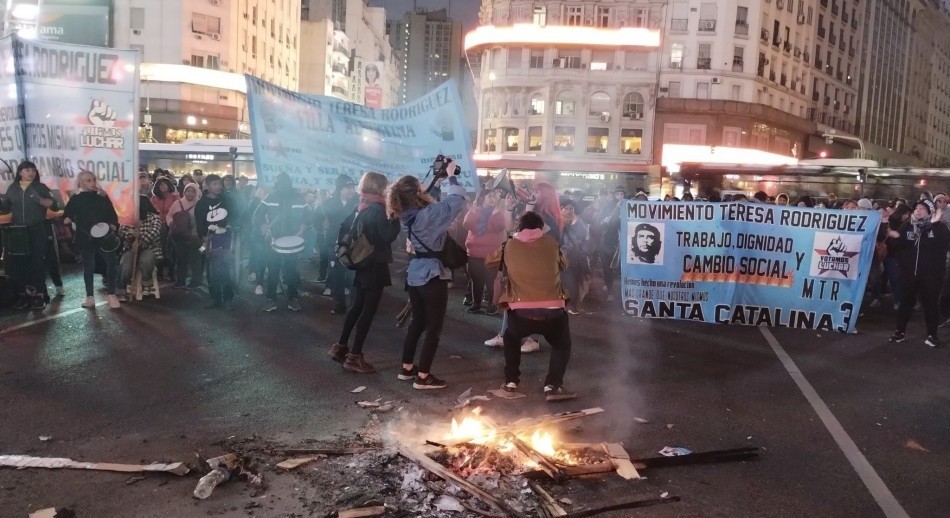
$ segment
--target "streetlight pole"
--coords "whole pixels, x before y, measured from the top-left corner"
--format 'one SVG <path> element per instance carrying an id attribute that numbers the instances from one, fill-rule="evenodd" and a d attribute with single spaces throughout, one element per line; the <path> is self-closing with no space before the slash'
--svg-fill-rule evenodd
<path id="1" fill-rule="evenodd" d="M 835 139 L 845 140 L 855 142 L 859 145 L 859 159 L 866 159 L 866 152 L 863 140 L 857 137 L 837 135 L 834 130 L 828 130 L 830 131 L 821 135 L 829 145 L 833 143 Z"/>
<path id="2" fill-rule="evenodd" d="M 491 71 L 488 76 L 490 83 L 490 88 L 491 110 L 488 114 L 489 120 L 489 132 L 492 137 L 492 141 L 495 149 L 489 149 L 490 152 L 494 152 L 498 149 L 497 138 L 494 132 L 493 123 L 496 107 L 496 100 L 494 94 L 494 83 L 497 78 L 495 72 Z"/>

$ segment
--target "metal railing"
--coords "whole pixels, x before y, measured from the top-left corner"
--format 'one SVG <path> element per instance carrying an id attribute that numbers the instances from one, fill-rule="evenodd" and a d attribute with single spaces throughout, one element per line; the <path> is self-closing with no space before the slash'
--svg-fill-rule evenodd
<path id="1" fill-rule="evenodd" d="M 680 32 L 687 32 L 688 28 L 688 19 L 671 19 L 671 31 Z"/>

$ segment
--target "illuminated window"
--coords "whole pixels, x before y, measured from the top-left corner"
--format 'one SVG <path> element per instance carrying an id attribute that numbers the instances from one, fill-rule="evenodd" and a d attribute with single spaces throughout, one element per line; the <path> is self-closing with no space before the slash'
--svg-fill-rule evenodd
<path id="1" fill-rule="evenodd" d="M 642 129 L 621 129 L 620 145 L 621 153 L 626 154 L 634 154 L 639 155 L 642 151 Z"/>
<path id="2" fill-rule="evenodd" d="M 528 128 L 528 151 L 542 151 L 542 140 L 543 138 L 542 127 L 538 126 L 532 126 Z"/>
<path id="3" fill-rule="evenodd" d="M 625 95 L 623 101 L 623 116 L 632 119 L 640 119 L 643 115 L 643 96 L 637 92 L 630 92 Z"/>
<path id="4" fill-rule="evenodd" d="M 555 126 L 554 147 L 554 151 L 568 152 L 574 150 L 575 132 L 575 128 L 572 126 Z"/>
<path id="5" fill-rule="evenodd" d="M 610 96 L 604 92 L 596 92 L 591 95 L 589 102 L 589 115 L 592 116 L 609 117 L 610 111 Z"/>
<path id="6" fill-rule="evenodd" d="M 483 133 L 484 136 L 483 141 L 483 152 L 494 152 L 497 150 L 496 139 L 496 129 L 485 129 Z"/>
<path id="7" fill-rule="evenodd" d="M 675 43 L 671 46 L 670 64 L 670 68 L 681 69 L 683 60 L 684 52 L 684 48 L 683 44 Z"/>
<path id="8" fill-rule="evenodd" d="M 575 101 L 573 93 L 569 91 L 566 91 L 559 93 L 555 102 L 555 115 L 571 116 L 575 114 Z"/>
<path id="9" fill-rule="evenodd" d="M 609 140 L 609 128 L 588 128 L 587 143 L 586 151 L 589 153 L 606 153 Z"/>
<path id="10" fill-rule="evenodd" d="M 533 23 L 542 27 L 546 25 L 546 6 L 535 6 L 533 12 Z"/>
<path id="11" fill-rule="evenodd" d="M 543 115 L 545 110 L 545 102 L 543 98 L 540 94 L 534 94 L 531 98 L 531 108 L 529 114 L 532 115 Z"/>
<path id="12" fill-rule="evenodd" d="M 520 139 L 519 130 L 516 128 L 504 128 L 503 131 L 504 137 L 504 141 L 503 143 L 505 152 L 515 152 L 519 151 L 520 143 Z"/>

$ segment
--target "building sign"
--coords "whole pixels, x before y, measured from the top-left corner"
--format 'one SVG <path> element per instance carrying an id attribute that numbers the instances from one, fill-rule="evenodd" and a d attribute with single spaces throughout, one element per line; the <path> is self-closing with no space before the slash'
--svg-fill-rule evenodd
<path id="1" fill-rule="evenodd" d="M 106 47 L 111 45 L 110 36 L 111 31 L 110 22 L 110 2 L 106 0 L 47 0 L 42 3 L 40 15 L 39 26 L 35 28 L 37 39 L 48 41 Z M 13 27 L 20 30 L 33 29 L 33 27 Z"/>
<path id="2" fill-rule="evenodd" d="M 185 155 L 186 160 L 197 161 L 215 161 L 215 154 L 199 154 L 189 153 Z"/>
<path id="3" fill-rule="evenodd" d="M 381 73 L 384 69 L 384 62 L 369 62 L 364 65 L 364 105 L 371 108 L 383 108 L 383 86 L 384 80 Z"/>

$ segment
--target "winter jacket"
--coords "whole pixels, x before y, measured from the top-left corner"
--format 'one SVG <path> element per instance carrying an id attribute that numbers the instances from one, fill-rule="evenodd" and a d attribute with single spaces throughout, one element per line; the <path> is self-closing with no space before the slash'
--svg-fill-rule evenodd
<path id="1" fill-rule="evenodd" d="M 201 190 L 198 185 L 193 183 L 185 186 L 184 191 L 186 192 L 190 189 L 196 191 L 196 197 L 193 202 L 189 202 L 184 196 L 176 201 L 169 209 L 164 222 L 171 228 L 174 220 L 174 215 L 183 210 L 189 212 L 192 218 L 192 222 L 196 223 L 195 214 L 195 208 L 201 198 Z M 192 225 L 192 235 L 197 237 L 197 224 Z"/>
<path id="2" fill-rule="evenodd" d="M 23 190 L 18 181 L 14 180 L 8 189 L 4 198 L 0 203 L 0 212 L 11 212 L 11 224 L 18 225 L 32 226 L 44 222 L 47 214 L 47 208 L 40 204 L 40 199 L 45 198 L 54 200 L 50 210 L 57 211 L 57 205 L 50 189 L 44 184 L 38 181 L 34 181 Z"/>
<path id="3" fill-rule="evenodd" d="M 488 216 L 488 223 L 484 233 L 478 234 L 482 217 L 485 209 L 478 207 L 472 207 L 465 216 L 463 226 L 467 233 L 465 244 L 469 256 L 475 258 L 485 258 L 502 244 L 506 237 L 506 228 L 507 218 L 503 212 L 491 212 Z"/>
<path id="4" fill-rule="evenodd" d="M 499 300 L 499 305 L 513 309 L 544 308 L 564 308 L 567 295 L 561 283 L 560 272 L 567 268 L 568 264 L 554 237 L 538 229 L 531 229 L 518 232 L 501 247 L 486 258 L 486 265 L 490 268 L 501 268 L 503 260 L 507 280 L 504 291 Z"/>
<path id="5" fill-rule="evenodd" d="M 387 217 L 384 204 L 372 202 L 367 204 L 366 208 L 360 212 L 359 218 L 363 223 L 363 233 L 374 247 L 373 263 L 392 264 L 392 244 L 400 232 L 399 220 L 392 220 Z"/>
<path id="6" fill-rule="evenodd" d="M 426 247 L 437 253 L 443 249 L 448 228 L 465 207 L 464 186 L 450 185 L 442 188 L 442 201 L 427 206 L 421 209 L 408 209 L 400 215 L 402 226 L 406 231 L 413 249 L 417 253 L 430 253 Z M 414 256 L 410 261 L 407 270 L 407 282 L 409 286 L 423 286 L 434 278 L 449 280 L 453 277 L 451 270 L 444 266 L 439 258 Z M 408 234 L 410 225 L 412 229 L 412 236 Z"/>
<path id="7" fill-rule="evenodd" d="M 321 205 L 315 223 L 318 229 L 325 225 L 326 230 L 325 237 L 325 246 L 331 249 L 334 247 L 342 222 L 356 209 L 358 202 L 358 198 L 354 195 L 350 202 L 344 203 L 337 194 L 325 200 Z"/>
<path id="8" fill-rule="evenodd" d="M 932 279 L 941 279 L 945 276 L 947 251 L 950 244 L 950 229 L 945 225 L 939 222 L 934 224 L 928 220 L 921 225 L 915 225 L 910 221 L 903 224 L 898 230 L 899 236 L 895 245 L 897 259 L 902 275 L 908 277 L 916 277 Z"/>
<path id="9" fill-rule="evenodd" d="M 139 222 L 139 250 L 151 250 L 154 254 L 156 260 L 160 260 L 163 258 L 161 233 L 162 235 L 162 222 L 158 214 L 152 213 L 148 213 L 145 219 Z M 134 226 L 126 225 L 122 225 L 118 231 L 119 236 L 123 239 L 123 252 L 131 250 L 134 239 Z"/>
<path id="10" fill-rule="evenodd" d="M 232 198 L 227 196 L 222 195 L 215 198 L 206 195 L 197 200 L 194 210 L 195 222 L 196 229 L 199 237 L 203 239 L 207 236 L 209 224 L 207 220 L 208 213 L 216 209 L 223 209 L 227 211 L 227 217 L 220 221 L 214 224 L 220 228 L 226 227 L 234 222 L 239 213 L 237 209 L 232 205 Z"/>
<path id="11" fill-rule="evenodd" d="M 92 238 L 89 234 L 93 226 L 99 223 L 107 223 L 115 228 L 119 226 L 117 214 L 111 201 L 107 196 L 102 195 L 95 191 L 83 191 L 75 194 L 68 201 L 64 210 L 64 216 L 69 219 L 75 224 L 77 231 L 74 237 L 74 243 L 78 246 L 83 246 L 89 243 Z"/>
<path id="12" fill-rule="evenodd" d="M 156 195 L 153 195 L 150 200 L 154 208 L 158 211 L 161 221 L 167 222 L 168 218 L 167 218 L 170 208 L 180 199 L 177 193 L 169 193 L 163 198 Z"/>
<path id="13" fill-rule="evenodd" d="M 287 236 L 294 236 L 300 234 L 301 228 L 304 223 L 305 210 L 307 206 L 302 196 L 294 190 L 286 192 L 273 192 L 267 195 L 254 212 L 253 219 L 253 228 L 259 228 L 265 224 L 269 225 L 271 237 L 275 238 Z"/>

